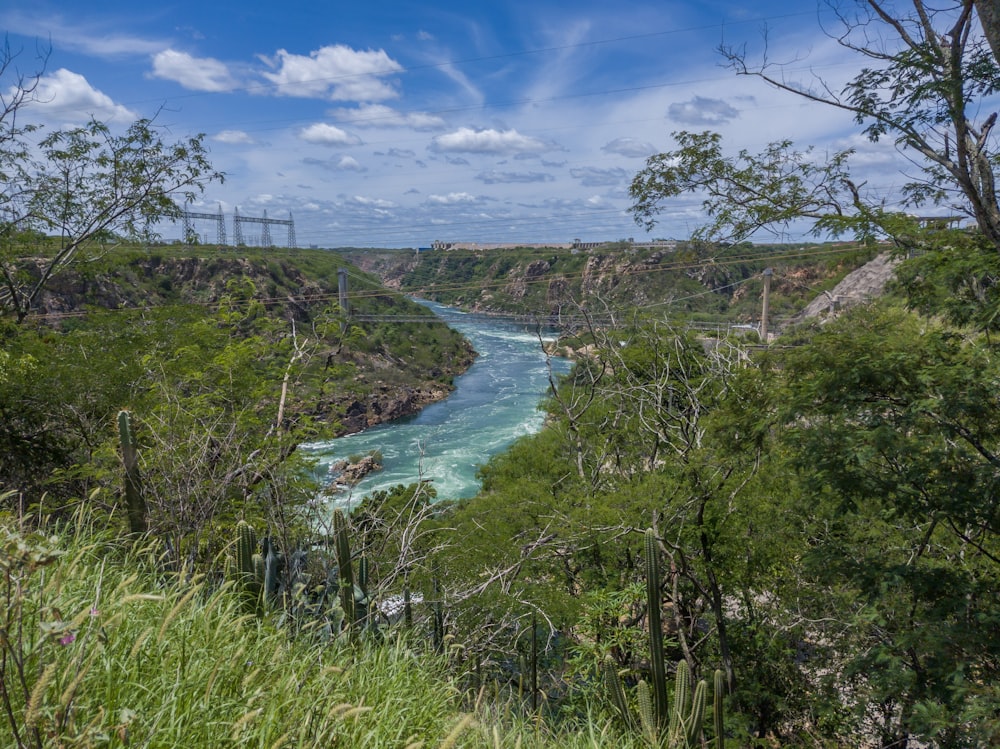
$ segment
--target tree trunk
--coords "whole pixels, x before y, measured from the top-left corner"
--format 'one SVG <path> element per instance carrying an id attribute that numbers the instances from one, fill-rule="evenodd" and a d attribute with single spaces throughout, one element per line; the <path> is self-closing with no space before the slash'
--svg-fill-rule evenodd
<path id="1" fill-rule="evenodd" d="M 986 38 L 989 43 L 995 57 L 1000 64 L 1000 0 L 975 0 L 974 5 Z"/>

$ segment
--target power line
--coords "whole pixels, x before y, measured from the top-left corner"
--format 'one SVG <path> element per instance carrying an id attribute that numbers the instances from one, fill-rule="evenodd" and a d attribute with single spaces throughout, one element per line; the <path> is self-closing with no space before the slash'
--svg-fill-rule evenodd
<path id="1" fill-rule="evenodd" d="M 622 275 L 634 276 L 651 273 L 663 273 L 726 265 L 741 264 L 757 261 L 816 257 L 830 255 L 855 253 L 861 249 L 856 246 L 851 245 L 843 247 L 808 251 L 794 251 L 786 253 L 765 253 L 714 260 L 691 262 L 680 261 L 648 269 L 639 269 Z M 310 304 L 335 301 L 340 297 L 338 291 L 296 296 L 288 295 L 277 297 L 256 297 L 245 301 L 246 304 L 256 303 L 268 306 L 290 303 L 299 304 Z M 166 309 L 178 309 L 194 307 L 202 307 L 206 309 L 218 309 L 233 301 L 195 302 L 111 308 L 101 311 L 117 313 L 140 313 Z M 435 292 L 452 291 L 481 290 L 508 286 L 509 280 L 490 283 L 453 284 L 434 287 Z M 367 291 L 356 291 L 349 294 L 349 300 L 357 300 L 382 297 L 398 297 L 404 294 L 381 287 Z M 86 310 L 69 312 L 49 313 L 32 315 L 33 319 L 54 320 L 84 317 L 90 313 Z M 667 304 L 674 304 L 714 292 L 709 290 L 692 295 L 649 306 L 663 306 Z M 349 276 L 366 285 L 376 285 L 377 281 L 349 272 Z M 531 285 L 551 282 L 552 278 L 524 279 L 525 284 Z M 550 311 L 527 313 L 531 316 L 543 319 L 551 316 Z M 560 278 L 582 280 L 586 273 L 561 275 Z M 207 257 L 231 255 L 231 252 L 203 253 Z M 425 322 L 441 322 L 434 315 L 427 315 Z M 752 276 L 734 283 L 744 283 L 753 280 L 756 276 Z M 627 311 L 641 308 L 630 306 L 620 311 Z"/>

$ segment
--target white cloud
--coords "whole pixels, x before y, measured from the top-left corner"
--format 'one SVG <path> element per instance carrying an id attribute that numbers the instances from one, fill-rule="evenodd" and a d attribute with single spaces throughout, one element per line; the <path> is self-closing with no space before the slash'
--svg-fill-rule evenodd
<path id="1" fill-rule="evenodd" d="M 164 47 L 164 42 L 126 35 L 117 31 L 109 33 L 106 25 L 96 22 L 81 23 L 79 18 L 69 21 L 48 9 L 34 14 L 30 11 L 5 9 L 0 24 L 8 34 L 19 34 L 24 36 L 50 40 L 58 50 L 77 50 L 96 57 L 113 58 L 138 54 L 145 55 L 152 54 Z"/>
<path id="2" fill-rule="evenodd" d="M 344 156 L 336 163 L 336 168 L 343 171 L 354 171 L 359 172 L 366 171 L 366 168 L 361 165 L 356 159 L 350 156 Z"/>
<path id="3" fill-rule="evenodd" d="M 115 121 L 124 122 L 133 121 L 139 117 L 135 112 L 121 105 L 116 104 L 109 96 L 91 86 L 84 76 L 61 68 L 50 75 L 40 78 L 35 94 L 35 100 L 31 104 L 32 111 L 36 109 L 46 118 L 62 120 L 75 123 L 85 122 L 92 117 L 105 122 Z"/>
<path id="4" fill-rule="evenodd" d="M 250 144 L 254 143 L 254 139 L 246 132 L 238 130 L 225 130 L 214 135 L 212 139 L 221 143 L 234 144 Z"/>
<path id="5" fill-rule="evenodd" d="M 238 84 L 225 64 L 213 58 L 197 58 L 187 53 L 171 49 L 167 49 L 159 52 L 152 57 L 153 68 L 151 76 L 180 83 L 186 89 L 198 91 L 219 92 L 235 88 Z"/>
<path id="6" fill-rule="evenodd" d="M 658 152 L 656 148 L 651 143 L 628 137 L 622 137 L 613 140 L 603 146 L 601 150 L 606 153 L 619 155 L 629 157 L 644 158 L 652 155 Z"/>
<path id="7" fill-rule="evenodd" d="M 327 159 L 320 159 L 313 157 L 308 157 L 301 159 L 301 163 L 313 167 L 318 167 L 325 170 L 332 171 L 342 171 L 363 173 L 367 171 L 367 167 L 363 166 L 358 160 L 350 156 L 343 155 Z"/>
<path id="8" fill-rule="evenodd" d="M 372 102 L 399 97 L 393 85 L 382 80 L 383 77 L 402 72 L 403 68 L 383 51 L 358 51 L 344 45 L 330 45 L 311 52 L 308 56 L 293 54 L 283 49 L 278 51 L 275 58 L 260 58 L 277 72 L 261 74 L 276 86 L 277 95 L 349 101 Z"/>
<path id="9" fill-rule="evenodd" d="M 535 138 L 523 135 L 512 129 L 501 131 L 490 129 L 477 130 L 463 127 L 456 131 L 435 137 L 430 146 L 431 150 L 438 152 L 456 152 L 501 155 L 536 154 L 555 149 L 554 147 Z"/>
<path id="10" fill-rule="evenodd" d="M 361 139 L 335 126 L 323 123 L 316 123 L 303 129 L 300 133 L 299 137 L 307 142 L 321 145 L 334 146 L 361 145 Z"/>
<path id="11" fill-rule="evenodd" d="M 441 205 L 470 204 L 480 202 L 475 196 L 466 192 L 453 192 L 446 195 L 431 194 L 426 200 L 430 203 Z"/>
<path id="12" fill-rule="evenodd" d="M 393 202 L 388 200 L 357 195 L 350 198 L 350 202 L 356 205 L 373 208 L 382 209 L 394 208 L 397 205 Z"/>
<path id="13" fill-rule="evenodd" d="M 446 123 L 443 119 L 435 115 L 421 112 L 401 112 L 385 105 L 369 104 L 355 108 L 344 108 L 335 110 L 332 114 L 342 121 L 347 122 L 357 127 L 407 127 L 417 130 L 434 130 L 444 128 Z"/>
<path id="14" fill-rule="evenodd" d="M 735 119 L 740 116 L 740 111 L 723 100 L 698 96 L 694 96 L 690 101 L 671 104 L 668 110 L 668 116 L 673 120 L 682 124 L 691 125 L 718 125 Z"/>

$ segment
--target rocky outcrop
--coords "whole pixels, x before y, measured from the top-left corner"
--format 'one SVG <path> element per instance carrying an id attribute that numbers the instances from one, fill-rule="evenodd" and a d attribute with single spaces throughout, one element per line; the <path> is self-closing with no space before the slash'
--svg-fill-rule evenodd
<path id="1" fill-rule="evenodd" d="M 380 458 L 377 454 L 369 454 L 354 460 L 341 460 L 332 464 L 329 470 L 334 485 L 346 488 L 354 486 L 370 473 L 381 470 L 383 467 Z"/>
<path id="2" fill-rule="evenodd" d="M 340 424 L 344 433 L 358 432 L 375 425 L 416 414 L 424 407 L 447 397 L 450 391 L 444 388 L 416 388 L 407 386 L 392 388 L 388 386 L 380 386 L 371 395 L 364 399 L 355 399 L 346 406 Z"/>
<path id="3" fill-rule="evenodd" d="M 817 317 L 835 315 L 839 310 L 874 299 L 883 293 L 886 285 L 892 277 L 899 260 L 892 258 L 889 252 L 885 252 L 850 273 L 830 291 L 824 292 L 805 307 L 796 317 L 796 321 Z"/>

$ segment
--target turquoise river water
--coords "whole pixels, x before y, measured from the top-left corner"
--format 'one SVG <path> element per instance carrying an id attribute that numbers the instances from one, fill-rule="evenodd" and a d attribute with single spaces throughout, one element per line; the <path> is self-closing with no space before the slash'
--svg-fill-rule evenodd
<path id="1" fill-rule="evenodd" d="M 387 423 L 331 441 L 305 446 L 319 460 L 319 469 L 325 473 L 334 462 L 377 449 L 382 452 L 384 470 L 367 475 L 351 492 L 335 495 L 334 502 L 339 505 L 354 504 L 369 492 L 431 479 L 440 499 L 472 498 L 478 491 L 477 469 L 492 456 L 505 450 L 519 437 L 537 432 L 543 425 L 544 415 L 538 408 L 549 387 L 549 369 L 536 332 L 529 327 L 495 321 L 426 302 L 420 302 L 439 314 L 446 313 L 450 324 L 470 341 L 479 355 L 468 371 L 455 380 L 455 389 L 445 400 L 432 404 L 413 417 Z M 553 359 L 549 362 L 556 375 L 568 372 L 571 364 L 567 360 Z"/>

